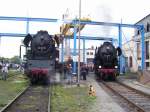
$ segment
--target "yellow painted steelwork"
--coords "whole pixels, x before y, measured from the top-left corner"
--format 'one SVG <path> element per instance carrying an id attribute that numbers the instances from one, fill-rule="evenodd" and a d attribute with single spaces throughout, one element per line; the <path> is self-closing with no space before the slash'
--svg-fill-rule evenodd
<path id="1" fill-rule="evenodd" d="M 75 25 L 68 23 L 70 24 L 63 24 L 60 29 L 61 29 L 62 34 L 66 36 L 71 36 L 72 37 L 74 33 L 73 30 L 70 29 L 75 27 L 73 26 Z M 91 21 L 91 19 L 83 17 L 81 20 L 82 21 Z M 80 26 L 80 30 L 82 30 L 85 26 L 85 24 L 83 24 Z M 77 34 L 79 30 L 79 26 L 77 24 Z"/>

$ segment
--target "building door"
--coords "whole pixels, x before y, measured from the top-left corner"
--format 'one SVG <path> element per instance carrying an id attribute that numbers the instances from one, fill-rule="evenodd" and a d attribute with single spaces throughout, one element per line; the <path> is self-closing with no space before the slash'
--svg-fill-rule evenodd
<path id="1" fill-rule="evenodd" d="M 129 67 L 132 67 L 133 65 L 132 60 L 132 56 L 130 56 L 129 59 Z"/>
<path id="2" fill-rule="evenodd" d="M 146 59 L 149 59 L 149 41 L 146 41 L 145 44 L 145 49 L 146 55 Z"/>

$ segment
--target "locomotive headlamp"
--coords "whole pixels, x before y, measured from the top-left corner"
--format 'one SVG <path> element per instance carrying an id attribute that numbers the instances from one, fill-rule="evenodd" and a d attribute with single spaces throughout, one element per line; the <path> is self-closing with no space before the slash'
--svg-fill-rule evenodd
<path id="1" fill-rule="evenodd" d="M 60 59 L 56 58 L 56 62 L 57 61 Z"/>
<path id="2" fill-rule="evenodd" d="M 101 68 L 101 66 L 98 67 Z"/>
<path id="3" fill-rule="evenodd" d="M 118 66 L 115 66 L 115 68 L 118 68 Z"/>

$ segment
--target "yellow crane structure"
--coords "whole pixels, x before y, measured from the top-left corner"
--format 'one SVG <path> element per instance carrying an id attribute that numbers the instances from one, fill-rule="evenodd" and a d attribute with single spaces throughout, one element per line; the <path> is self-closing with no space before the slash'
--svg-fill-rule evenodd
<path id="1" fill-rule="evenodd" d="M 73 30 L 70 29 L 74 28 L 74 24 L 70 23 L 66 23 L 68 24 L 63 24 L 60 28 L 63 35 L 66 36 L 71 36 L 72 37 L 74 33 Z M 91 19 L 90 18 L 86 18 L 84 17 L 80 20 L 83 21 L 91 21 Z M 80 26 L 80 30 L 82 30 L 85 26 L 85 24 L 83 24 Z M 77 26 L 77 34 L 79 30 L 79 26 Z"/>
<path id="2" fill-rule="evenodd" d="M 64 34 L 64 38 L 67 37 L 73 38 L 74 33 L 74 29 L 72 28 L 74 28 L 74 24 L 70 23 L 66 23 L 68 24 L 64 24 L 60 27 L 60 31 L 63 36 Z M 70 40 L 65 39 L 65 57 L 64 55 L 66 61 L 68 58 L 69 56 L 70 58 L 70 47 L 69 43 L 70 45 Z M 91 21 L 91 19 L 90 18 L 86 18 L 84 17 L 79 21 Z M 80 31 L 84 28 L 86 24 L 81 24 L 80 27 Z M 80 32 L 79 31 L 79 25 L 77 24 L 76 23 L 77 27 L 76 25 L 77 28 L 76 33 Z"/>

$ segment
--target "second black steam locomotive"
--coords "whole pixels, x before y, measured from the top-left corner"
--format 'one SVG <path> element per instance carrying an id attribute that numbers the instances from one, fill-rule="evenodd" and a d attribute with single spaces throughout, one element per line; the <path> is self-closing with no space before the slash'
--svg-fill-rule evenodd
<path id="1" fill-rule="evenodd" d="M 119 75 L 119 69 L 118 58 L 122 53 L 120 48 L 118 47 L 119 48 L 115 48 L 113 44 L 110 42 L 104 42 L 100 47 L 96 48 L 95 52 L 94 65 L 95 73 L 98 77 L 99 78 L 103 80 L 106 80 L 110 78 L 113 80 L 115 80 L 117 75 Z"/>

